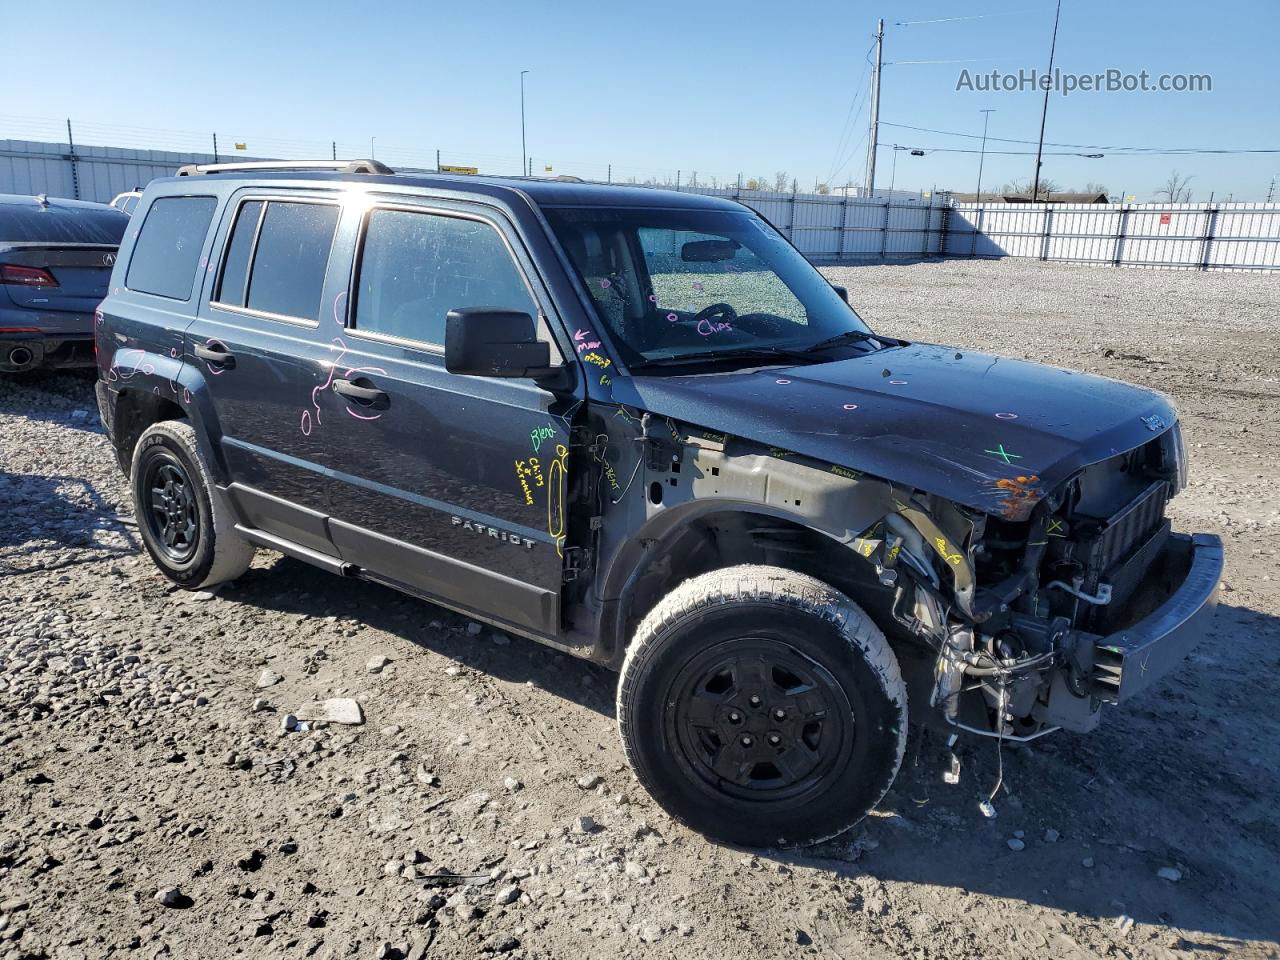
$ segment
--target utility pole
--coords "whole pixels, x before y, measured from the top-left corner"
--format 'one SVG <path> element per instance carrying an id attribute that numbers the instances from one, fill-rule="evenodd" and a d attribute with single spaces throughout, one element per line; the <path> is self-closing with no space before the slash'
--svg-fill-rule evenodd
<path id="1" fill-rule="evenodd" d="M 1275 189 L 1276 179 L 1274 175 L 1271 180 L 1270 186 L 1268 191 L 1267 200 L 1268 203 L 1271 203 L 1273 199 Z"/>
<path id="2" fill-rule="evenodd" d="M 215 164 L 219 162 L 219 156 L 216 132 L 213 132 L 212 137 L 214 161 Z"/>
<path id="3" fill-rule="evenodd" d="M 527 175 L 531 175 L 531 170 L 527 155 L 525 127 L 525 88 L 524 77 L 530 70 L 521 70 L 520 75 L 521 130 L 522 148 L 522 174 Z"/>
<path id="4" fill-rule="evenodd" d="M 878 121 L 880 97 L 884 26 L 884 21 L 881 17 L 878 21 L 876 40 L 876 59 L 872 82 L 872 95 L 870 111 L 869 143 L 868 152 L 866 185 L 868 196 L 874 196 L 876 159 L 878 147 Z"/>
<path id="5" fill-rule="evenodd" d="M 995 110 L 993 108 L 980 110 L 984 115 L 984 127 L 980 157 L 980 161 L 975 199 L 975 203 L 981 203 L 981 187 L 983 168 L 985 156 L 985 146 L 987 137 L 989 114 Z"/>
<path id="6" fill-rule="evenodd" d="M 1044 95 L 1039 140 L 1037 150 L 1033 186 L 1032 203 L 1038 201 L 1038 193 L 1042 160 L 1042 155 L 1046 118 L 1053 71 L 1053 65 L 1060 14 L 1061 0 L 1057 0 L 1054 28 L 1052 36 L 1047 75 L 1044 86 Z"/>
<path id="7" fill-rule="evenodd" d="M 371 136 L 370 140 L 371 142 L 370 159 L 376 159 L 375 144 L 375 137 Z"/>

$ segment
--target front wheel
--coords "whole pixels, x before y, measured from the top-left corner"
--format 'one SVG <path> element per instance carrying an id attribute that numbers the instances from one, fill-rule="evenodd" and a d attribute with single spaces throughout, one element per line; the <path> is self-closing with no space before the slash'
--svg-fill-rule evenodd
<path id="1" fill-rule="evenodd" d="M 640 782 L 670 814 L 688 826 L 715 839 L 748 846 L 808 845 L 837 835 L 860 821 L 890 787 L 903 756 L 907 726 L 906 693 L 897 661 L 881 632 L 855 603 L 817 579 L 777 567 L 746 565 L 716 571 L 688 580 L 666 597 L 644 618 L 629 649 L 618 687 L 617 717 L 626 753 Z"/>

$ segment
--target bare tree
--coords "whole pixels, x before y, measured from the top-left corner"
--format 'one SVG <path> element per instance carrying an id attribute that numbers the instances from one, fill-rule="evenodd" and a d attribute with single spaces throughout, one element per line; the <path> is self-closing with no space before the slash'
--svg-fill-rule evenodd
<path id="1" fill-rule="evenodd" d="M 1032 197 L 1033 183 L 1028 180 L 1017 180 L 1003 184 L 997 191 L 1005 196 Z M 1059 183 L 1043 176 L 1040 179 L 1040 196 L 1044 198 L 1055 192 L 1061 192 L 1063 188 Z"/>
<path id="2" fill-rule="evenodd" d="M 774 183 L 773 188 L 775 192 L 786 192 L 788 183 L 791 178 L 786 171 L 777 171 L 774 176 Z"/>
<path id="3" fill-rule="evenodd" d="M 1105 184 L 1094 182 L 1087 182 L 1081 192 L 1092 194 L 1108 194 L 1110 192 Z"/>
<path id="4" fill-rule="evenodd" d="M 1190 203 L 1192 198 L 1192 192 L 1189 187 L 1189 183 L 1193 176 L 1182 177 L 1176 169 L 1170 175 L 1166 183 L 1153 192 L 1156 199 L 1163 199 L 1170 203 Z"/>

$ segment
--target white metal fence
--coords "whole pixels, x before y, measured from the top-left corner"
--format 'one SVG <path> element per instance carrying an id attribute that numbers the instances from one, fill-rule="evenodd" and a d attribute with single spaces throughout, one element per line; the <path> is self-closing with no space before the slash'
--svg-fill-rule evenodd
<path id="1" fill-rule="evenodd" d="M 918 199 L 764 192 L 735 188 L 684 187 L 684 192 L 736 198 L 768 219 L 810 259 L 819 263 L 916 259 L 940 256 L 990 258 L 1010 256 L 1119 266 L 1160 267 L 1207 270 L 1280 270 L 1280 204 L 1077 205 L 987 203 L 950 205 L 946 193 Z M 105 202 L 156 177 L 172 175 L 182 163 L 214 163 L 215 155 L 0 139 L 0 193 L 41 194 Z"/>
<path id="2" fill-rule="evenodd" d="M 1280 270 L 1280 203 L 1188 204 L 1106 204 L 1072 205 L 988 203 L 958 205 L 951 207 L 941 253 L 947 256 L 974 257 L 1032 257 L 1036 259 L 1137 267 L 1166 267 L 1202 270 Z"/>

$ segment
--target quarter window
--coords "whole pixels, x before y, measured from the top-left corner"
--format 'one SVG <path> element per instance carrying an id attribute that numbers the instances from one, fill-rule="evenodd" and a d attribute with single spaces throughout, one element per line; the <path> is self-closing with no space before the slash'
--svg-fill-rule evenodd
<path id="1" fill-rule="evenodd" d="M 201 252 L 216 205 L 214 197 L 162 197 L 153 201 L 146 215 L 134 247 L 126 279 L 127 289 L 183 301 L 190 300 Z"/>
<path id="2" fill-rule="evenodd" d="M 353 323 L 358 330 L 436 345 L 443 344 L 447 313 L 453 309 L 482 306 L 522 311 L 536 318 L 539 313 L 518 269 L 497 230 L 485 223 L 471 219 L 399 210 L 376 209 L 368 216 L 359 268 Z"/>

